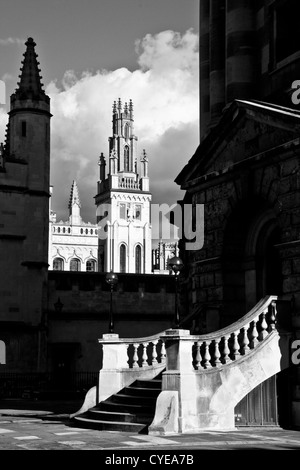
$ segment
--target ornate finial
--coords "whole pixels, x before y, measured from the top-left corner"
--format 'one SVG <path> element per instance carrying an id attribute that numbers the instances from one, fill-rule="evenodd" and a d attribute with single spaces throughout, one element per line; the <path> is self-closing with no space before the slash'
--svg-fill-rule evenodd
<path id="1" fill-rule="evenodd" d="M 117 112 L 117 108 L 116 101 L 114 101 L 113 104 L 113 114 L 116 114 Z"/>
<path id="2" fill-rule="evenodd" d="M 133 106 L 132 99 L 130 99 L 129 102 L 129 111 L 132 112 L 133 112 Z"/>
<path id="3" fill-rule="evenodd" d="M 122 105 L 120 97 L 118 100 L 118 109 L 121 110 L 122 109 Z"/>
<path id="4" fill-rule="evenodd" d="M 105 159 L 103 152 L 102 151 L 99 157 L 98 164 L 99 165 L 104 165 L 106 164 Z"/>
<path id="5" fill-rule="evenodd" d="M 127 115 L 128 113 L 128 106 L 127 102 L 125 102 L 124 109 L 124 114 Z"/>
<path id="6" fill-rule="evenodd" d="M 148 161 L 148 157 L 146 152 L 144 148 L 142 154 L 142 159 L 140 160 L 147 162 Z"/>

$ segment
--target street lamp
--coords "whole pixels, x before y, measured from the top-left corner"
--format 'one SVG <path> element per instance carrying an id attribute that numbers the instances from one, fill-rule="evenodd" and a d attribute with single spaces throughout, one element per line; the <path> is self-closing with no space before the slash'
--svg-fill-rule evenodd
<path id="1" fill-rule="evenodd" d="M 183 263 L 181 259 L 179 257 L 175 256 L 169 260 L 169 265 L 175 275 L 175 317 L 174 324 L 175 328 L 179 328 L 180 318 L 179 319 L 178 299 L 178 277 L 182 268 L 183 268 Z"/>
<path id="2" fill-rule="evenodd" d="M 110 306 L 109 325 L 109 333 L 114 333 L 114 324 L 113 317 L 112 298 L 114 286 L 115 285 L 118 283 L 118 278 L 117 274 L 116 274 L 111 271 L 110 273 L 107 273 L 106 277 L 106 281 L 110 286 Z"/>

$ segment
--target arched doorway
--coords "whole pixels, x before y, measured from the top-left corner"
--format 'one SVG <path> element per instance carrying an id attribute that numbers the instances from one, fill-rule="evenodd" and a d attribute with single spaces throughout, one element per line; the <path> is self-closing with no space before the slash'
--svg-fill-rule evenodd
<path id="1" fill-rule="evenodd" d="M 280 242 L 280 231 L 274 211 L 262 200 L 257 199 L 240 204 L 232 214 L 225 229 L 222 260 L 223 280 L 223 317 L 220 322 L 222 326 L 228 325 L 245 314 L 265 295 L 280 295 L 282 291 L 282 267 L 277 246 Z"/>

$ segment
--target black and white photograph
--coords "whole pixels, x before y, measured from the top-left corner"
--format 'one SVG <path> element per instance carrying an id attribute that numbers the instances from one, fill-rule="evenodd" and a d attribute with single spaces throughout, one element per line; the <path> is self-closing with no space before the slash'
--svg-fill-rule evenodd
<path id="1" fill-rule="evenodd" d="M 300 3 L 296 0 L 48 0 L 0 0 L 0 450 L 21 458 L 32 455 L 23 451 L 68 451 L 74 459 L 88 451 L 96 451 L 99 465 L 133 468 L 186 465 L 199 468 L 208 452 L 218 457 L 223 450 L 244 451 L 300 450 Z"/>

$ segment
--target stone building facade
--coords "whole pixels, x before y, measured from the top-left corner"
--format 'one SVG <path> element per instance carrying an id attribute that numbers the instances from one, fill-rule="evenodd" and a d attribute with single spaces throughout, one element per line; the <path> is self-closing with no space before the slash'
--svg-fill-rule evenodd
<path id="1" fill-rule="evenodd" d="M 57 221 L 55 212 L 50 209 L 49 244 L 49 269 L 63 271 L 74 271 L 93 272 L 98 271 L 98 229 L 97 224 L 85 223 L 81 216 L 81 205 L 78 186 L 75 179 L 72 184 L 69 202 L 68 206 L 69 210 L 69 219 L 66 221 Z"/>
<path id="2" fill-rule="evenodd" d="M 141 273 L 148 274 L 152 272 L 151 254 L 152 246 L 150 215 L 151 194 L 149 188 L 148 157 L 144 149 L 139 164 L 137 154 L 137 138 L 134 134 L 133 104 L 131 100 L 123 106 L 120 99 L 113 106 L 112 135 L 109 139 L 109 153 L 108 170 L 106 171 L 106 161 L 102 152 L 99 162 L 100 173 L 95 200 L 97 208 L 97 221 L 99 228 L 99 271 L 129 273 Z"/>
<path id="3" fill-rule="evenodd" d="M 174 181 L 186 192 L 182 203 L 204 205 L 204 246 L 198 250 L 185 250 L 184 239 L 180 243 L 180 253 L 185 265 L 182 280 L 182 303 L 186 312 L 198 317 L 199 331 L 204 333 L 228 325 L 244 315 L 264 296 L 270 294 L 278 295 L 279 324 L 297 336 L 300 308 L 300 205 L 299 128 L 300 110 L 297 95 L 297 83 L 300 76 L 300 44 L 297 38 L 295 25 L 299 4 L 293 0 L 279 1 L 270 0 L 244 1 L 200 0 L 200 145 Z M 245 403 L 251 403 L 250 414 L 245 420 L 253 424 L 256 404 L 255 393 L 265 397 L 264 403 L 281 401 L 285 405 L 278 410 L 281 423 L 288 426 L 300 424 L 299 394 L 294 384 L 299 383 L 298 370 L 291 368 L 286 375 L 279 373 L 274 386 L 268 381 L 246 398 L 240 406 L 245 410 Z"/>

